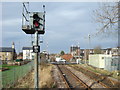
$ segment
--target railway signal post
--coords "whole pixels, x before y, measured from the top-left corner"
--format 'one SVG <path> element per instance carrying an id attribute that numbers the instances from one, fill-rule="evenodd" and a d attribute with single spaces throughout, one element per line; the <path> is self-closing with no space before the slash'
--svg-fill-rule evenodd
<path id="1" fill-rule="evenodd" d="M 27 9 L 25 5 L 25 3 L 23 3 L 23 11 L 22 15 L 23 13 L 22 26 L 22 30 L 27 34 L 35 34 L 35 36 L 33 48 L 33 52 L 35 53 L 34 56 L 35 54 L 34 61 L 34 70 L 35 74 L 34 79 L 34 88 L 37 90 L 38 90 L 39 86 L 39 75 L 38 64 L 38 60 L 40 59 L 39 57 L 40 47 L 38 38 L 39 34 L 44 34 L 45 32 L 45 5 L 43 5 L 44 12 L 31 12 L 27 11 Z M 27 21 L 27 25 L 26 23 Z"/>

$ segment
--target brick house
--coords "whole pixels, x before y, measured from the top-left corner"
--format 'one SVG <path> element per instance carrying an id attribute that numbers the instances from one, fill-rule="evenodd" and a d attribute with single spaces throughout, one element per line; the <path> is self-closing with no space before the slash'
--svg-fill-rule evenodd
<path id="1" fill-rule="evenodd" d="M 70 53 L 73 57 L 75 59 L 80 58 L 80 47 L 78 46 L 71 46 L 70 49 Z"/>

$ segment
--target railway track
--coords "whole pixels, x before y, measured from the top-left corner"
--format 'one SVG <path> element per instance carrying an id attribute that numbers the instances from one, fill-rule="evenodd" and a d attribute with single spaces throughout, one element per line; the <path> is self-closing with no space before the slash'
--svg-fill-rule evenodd
<path id="1" fill-rule="evenodd" d="M 71 89 L 72 88 L 80 88 L 89 90 L 93 90 L 91 88 L 80 79 L 73 73 L 63 65 L 57 65 L 58 68 L 61 73 L 61 75 L 65 83 L 66 87 L 67 88 Z"/>
<path id="2" fill-rule="evenodd" d="M 98 83 L 105 87 L 106 88 L 120 88 L 120 83 L 116 82 L 114 82 L 111 80 L 106 77 L 108 76 L 103 76 L 95 73 L 84 68 L 75 66 L 76 67 L 72 67 L 75 69 L 81 72 L 90 78 L 94 80 Z"/>

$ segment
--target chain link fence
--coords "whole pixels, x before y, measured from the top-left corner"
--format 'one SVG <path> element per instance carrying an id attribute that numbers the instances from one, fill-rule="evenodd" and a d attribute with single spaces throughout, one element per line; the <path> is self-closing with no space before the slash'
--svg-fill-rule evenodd
<path id="1" fill-rule="evenodd" d="M 32 61 L 24 65 L 12 68 L 12 69 L 5 71 L 2 72 L 2 78 L 1 76 L 2 84 L 2 88 L 13 87 L 14 87 L 15 83 L 21 78 L 23 77 L 33 69 L 34 65 L 33 63 L 35 62 Z"/>

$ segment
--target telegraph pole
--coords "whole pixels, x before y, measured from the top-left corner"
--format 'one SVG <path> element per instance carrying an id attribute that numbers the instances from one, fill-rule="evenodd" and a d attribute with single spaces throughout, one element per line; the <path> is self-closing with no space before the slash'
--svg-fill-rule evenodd
<path id="1" fill-rule="evenodd" d="M 90 54 L 90 49 L 91 45 L 90 47 L 90 41 L 91 37 L 89 33 L 88 36 L 89 44 L 88 42 L 89 46 L 89 52 Z"/>
<path id="2" fill-rule="evenodd" d="M 88 52 L 87 54 L 87 49 L 85 49 L 85 59 L 84 57 L 85 61 L 85 64 L 87 64 L 87 57 L 89 57 L 90 51 L 90 46 L 91 48 L 90 41 L 91 37 L 89 33 L 88 36 L 89 37 L 84 37 L 88 39 L 87 43 L 88 41 Z"/>
<path id="3" fill-rule="evenodd" d="M 90 50 L 90 39 L 91 37 L 89 33 L 88 36 L 88 41 L 89 39 L 88 44 L 88 49 L 89 47 L 88 51 L 89 50 L 88 54 L 88 58 L 89 60 Z M 86 63 L 87 65 L 87 62 Z"/>

